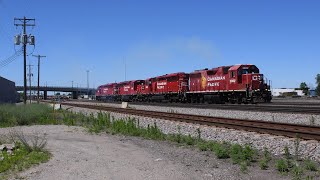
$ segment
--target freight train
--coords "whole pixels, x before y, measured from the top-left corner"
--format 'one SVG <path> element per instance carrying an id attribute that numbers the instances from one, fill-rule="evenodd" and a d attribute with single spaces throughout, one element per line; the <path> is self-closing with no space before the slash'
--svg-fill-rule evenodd
<path id="1" fill-rule="evenodd" d="M 116 83 L 111 83 L 99 86 L 96 92 L 96 99 L 103 101 L 124 101 L 157 102 L 171 102 L 194 103 L 214 103 L 218 104 L 223 103 L 247 103 L 270 102 L 272 98 L 270 87 L 259 70 L 255 65 L 247 64 L 239 64 L 241 65 L 225 66 L 209 69 L 196 70 L 190 73 L 179 72 L 151 78 L 143 80 L 135 80 Z"/>

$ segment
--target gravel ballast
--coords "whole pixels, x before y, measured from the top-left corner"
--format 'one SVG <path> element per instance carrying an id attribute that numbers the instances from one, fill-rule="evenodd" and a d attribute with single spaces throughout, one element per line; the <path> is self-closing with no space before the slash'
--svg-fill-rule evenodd
<path id="1" fill-rule="evenodd" d="M 316 126 L 320 126 L 320 115 L 301 114 L 293 113 L 295 114 L 284 113 L 278 112 L 280 113 L 270 112 L 253 112 L 247 111 L 229 110 L 207 109 L 190 108 L 172 107 L 158 106 L 136 105 L 132 105 L 129 103 L 130 108 L 142 110 L 156 111 L 165 112 L 171 112 L 187 114 L 200 115 L 216 117 L 228 118 L 241 119 L 256 120 L 276 122 L 284 123 L 297 124 L 309 125 Z M 93 104 L 101 106 L 121 107 L 121 104 L 107 103 L 82 102 L 81 102 L 67 102 L 70 103 L 89 104 Z"/>
<path id="2" fill-rule="evenodd" d="M 262 151 L 266 147 L 272 154 L 277 156 L 284 154 L 284 149 L 286 145 L 289 149 L 291 154 L 295 154 L 295 138 L 291 138 L 280 136 L 275 136 L 267 134 L 258 134 L 260 133 L 242 131 L 215 127 L 203 125 L 197 125 L 188 123 L 180 122 L 175 122 L 166 120 L 143 117 L 110 112 L 111 116 L 115 119 L 121 119 L 129 117 L 134 118 L 139 121 L 139 125 L 143 127 L 147 127 L 149 125 L 154 125 L 155 122 L 158 128 L 165 134 L 175 134 L 180 133 L 184 135 L 189 135 L 196 137 L 198 136 L 198 128 L 201 132 L 201 138 L 208 140 L 212 140 L 221 142 L 224 141 L 235 143 L 243 145 L 248 144 L 257 149 Z M 308 140 L 310 141 L 301 140 L 299 146 L 299 155 L 305 158 L 309 158 L 320 162 L 320 144 L 318 141 Z M 63 106 L 63 108 L 67 108 L 74 112 L 78 112 L 90 114 L 92 113 L 95 114 L 101 111 L 82 108 L 67 106 Z"/>

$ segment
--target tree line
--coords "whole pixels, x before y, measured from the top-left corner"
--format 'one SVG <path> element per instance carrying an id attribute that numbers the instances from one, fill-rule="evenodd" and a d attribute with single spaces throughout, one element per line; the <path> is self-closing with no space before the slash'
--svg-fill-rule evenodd
<path id="1" fill-rule="evenodd" d="M 314 79 L 316 79 L 316 83 L 317 85 L 315 90 L 316 94 L 316 95 L 320 96 L 320 74 L 317 74 L 316 78 Z M 302 92 L 306 95 L 308 95 L 309 89 L 311 89 L 307 86 L 306 82 L 302 82 L 300 85 L 300 89 L 304 91 Z"/>

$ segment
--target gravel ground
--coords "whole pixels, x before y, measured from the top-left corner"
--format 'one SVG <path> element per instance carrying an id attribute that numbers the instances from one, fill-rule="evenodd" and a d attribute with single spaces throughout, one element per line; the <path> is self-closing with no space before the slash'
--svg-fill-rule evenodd
<path id="1" fill-rule="evenodd" d="M 300 98 L 280 98 L 274 97 L 272 100 L 272 102 L 286 102 L 291 103 L 289 102 L 305 103 L 320 103 L 320 97 L 314 98 L 308 98 L 304 97 Z"/>
<path id="2" fill-rule="evenodd" d="M 267 121 L 287 123 L 309 125 L 320 126 L 320 115 L 300 114 L 279 113 L 269 112 L 253 112 L 247 111 L 227 110 L 209 109 L 187 108 L 172 107 L 156 106 L 132 105 L 129 103 L 130 107 L 135 109 L 155 111 L 168 112 L 172 112 L 188 114 L 192 114 L 208 116 L 217 117 L 229 118 L 240 119 L 245 119 L 256 120 Z M 71 102 L 70 103 L 94 104 L 99 105 L 118 107 L 121 107 L 121 104 L 108 103 L 80 102 Z"/>
<path id="3" fill-rule="evenodd" d="M 261 180 L 266 179 L 290 179 L 289 177 L 280 175 L 273 170 L 260 170 L 256 167 L 249 167 L 249 173 L 245 174 L 239 171 L 239 166 L 231 164 L 230 160 L 217 160 L 212 153 L 206 152 L 200 152 L 195 149 L 178 146 L 172 143 L 160 141 L 144 140 L 140 138 L 119 136 L 114 136 L 107 134 L 93 135 L 87 133 L 84 129 L 79 127 L 57 126 L 32 126 L 18 128 L 27 136 L 31 135 L 35 132 L 47 134 L 49 151 L 53 154 L 53 158 L 48 162 L 32 168 L 22 173 L 18 174 L 15 178 L 52 180 L 61 179 L 128 179 L 132 180 L 137 179 L 228 179 L 257 179 Z M 1 129 L 0 134 L 6 134 L 10 128 Z"/>
<path id="4" fill-rule="evenodd" d="M 203 125 L 198 125 L 181 122 L 176 122 L 159 119 L 150 118 L 142 117 L 110 112 L 111 116 L 115 119 L 119 119 L 123 118 L 132 117 L 139 120 L 139 125 L 146 128 L 149 124 L 153 126 L 155 122 L 159 128 L 163 133 L 168 134 L 175 134 L 180 133 L 185 135 L 189 135 L 196 137 L 198 136 L 198 128 L 201 132 L 201 138 L 208 140 L 221 141 L 219 142 L 225 141 L 242 145 L 249 144 L 253 147 L 261 151 L 265 148 L 269 149 L 272 154 L 278 156 L 284 154 L 284 150 L 285 146 L 288 146 L 290 153 L 293 154 L 295 153 L 295 138 L 289 138 L 281 136 L 275 136 L 267 134 L 261 134 L 253 132 L 249 132 L 237 130 L 221 128 Z M 299 145 L 299 155 L 305 158 L 310 158 L 319 162 L 320 162 L 320 145 L 319 141 L 308 141 L 302 140 Z M 99 112 L 98 110 L 94 110 L 82 108 L 67 106 L 62 106 L 62 108 L 70 110 L 74 112 L 91 114 L 91 113 L 95 114 Z"/>

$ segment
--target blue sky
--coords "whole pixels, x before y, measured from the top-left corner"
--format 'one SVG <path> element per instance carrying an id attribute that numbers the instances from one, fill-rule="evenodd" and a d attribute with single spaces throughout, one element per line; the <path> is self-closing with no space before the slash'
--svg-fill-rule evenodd
<path id="1" fill-rule="evenodd" d="M 125 80 L 124 65 L 126 61 L 126 79 L 141 79 L 176 72 L 190 72 L 196 69 L 244 63 L 257 65 L 265 76 L 272 80 L 274 87 L 297 87 L 303 81 L 314 86 L 316 73 L 320 73 L 320 1 L 314 0 L 300 1 L 294 0 L 227 0 L 223 1 L 203 0 L 66 0 L 45 1 L 41 0 L 0 0 L 0 62 L 15 53 L 12 37 L 21 32 L 21 28 L 14 27 L 13 22 L 14 17 L 21 17 L 36 18 L 36 28 L 28 28 L 27 32 L 36 36 L 36 49 L 28 45 L 28 52 L 48 56 L 41 62 L 41 84 L 68 86 L 74 81 L 74 86 L 86 86 L 86 70 L 89 70 L 90 87 L 96 86 L 110 82 L 117 82 Z M 23 85 L 23 57 L 21 56 L 6 67 L 0 69 L 0 75 L 14 81 L 19 85 Z M 27 61 L 36 66 L 37 59 L 30 55 Z M 32 71 L 36 74 L 37 70 L 35 66 Z M 35 75 L 32 83 L 36 83 Z"/>

